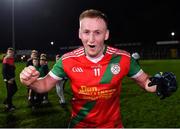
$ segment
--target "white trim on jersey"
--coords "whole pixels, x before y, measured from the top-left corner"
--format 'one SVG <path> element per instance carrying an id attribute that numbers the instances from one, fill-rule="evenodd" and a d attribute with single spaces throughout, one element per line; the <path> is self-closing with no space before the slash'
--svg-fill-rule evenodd
<path id="1" fill-rule="evenodd" d="M 135 78 L 134 79 L 138 77 L 145 72 L 141 69 L 141 70 L 131 77 L 131 78 Z"/>
<path id="2" fill-rule="evenodd" d="M 113 55 L 112 54 L 124 55 L 130 57 L 129 53 L 123 50 L 118 49 L 114 48 L 108 46 L 107 49 L 106 53 Z"/>
<path id="3" fill-rule="evenodd" d="M 88 56 L 86 56 L 87 59 L 94 63 L 96 63 L 100 61 L 104 56 L 103 53 L 101 56 L 97 58 L 93 58 Z"/>
<path id="4" fill-rule="evenodd" d="M 76 54 L 79 54 L 84 53 L 84 48 L 82 46 L 81 48 L 74 50 L 75 55 Z"/>
<path id="5" fill-rule="evenodd" d="M 83 53 L 82 53 L 78 55 L 72 55 L 65 57 L 62 58 L 62 60 L 64 60 L 71 57 L 79 57 L 85 54 Z"/>
<path id="6" fill-rule="evenodd" d="M 62 60 L 73 57 L 79 57 L 85 55 L 84 50 L 84 48 L 82 47 L 79 48 L 65 54 L 62 56 Z"/>
<path id="7" fill-rule="evenodd" d="M 53 78 L 57 80 L 62 80 L 62 78 L 57 76 L 56 76 L 51 70 L 48 74 Z"/>

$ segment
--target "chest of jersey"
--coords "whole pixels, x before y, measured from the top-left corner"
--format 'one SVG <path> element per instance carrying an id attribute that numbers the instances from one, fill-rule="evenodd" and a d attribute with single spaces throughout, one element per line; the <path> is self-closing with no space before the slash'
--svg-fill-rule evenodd
<path id="1" fill-rule="evenodd" d="M 116 93 L 118 94 L 119 93 L 121 81 L 123 77 L 127 74 L 129 65 L 128 60 L 122 56 L 112 55 L 105 55 L 103 59 L 100 61 L 96 63 L 94 63 L 90 61 L 84 56 L 67 60 L 63 63 L 65 64 L 64 69 L 68 76 L 71 79 L 72 91 L 78 96 L 76 97 L 85 96 L 82 98 L 87 99 L 92 99 L 107 98 L 112 97 L 112 95 Z"/>

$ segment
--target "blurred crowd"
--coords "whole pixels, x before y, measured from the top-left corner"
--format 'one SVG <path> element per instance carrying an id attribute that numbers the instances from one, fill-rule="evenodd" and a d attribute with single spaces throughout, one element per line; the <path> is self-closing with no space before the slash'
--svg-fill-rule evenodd
<path id="1" fill-rule="evenodd" d="M 16 68 L 15 63 L 15 51 L 13 48 L 9 47 L 6 52 L 2 60 L 2 71 L 3 79 L 6 85 L 7 96 L 6 97 L 3 102 L 5 109 L 6 112 L 13 111 L 17 108 L 15 106 L 13 103 L 13 97 L 18 90 L 18 85 L 17 87 L 15 76 L 16 76 L 15 72 Z M 36 50 L 32 50 L 30 56 L 26 61 L 26 67 L 30 66 L 30 65 L 35 67 L 39 72 L 40 74 L 39 78 L 41 78 L 45 77 L 48 73 L 49 71 L 48 62 L 47 58 L 48 58 L 46 53 L 38 53 L 38 51 Z M 32 89 L 27 86 L 27 103 L 29 108 L 35 109 L 41 107 L 41 105 L 44 105 L 49 103 L 48 96 L 48 92 L 44 93 L 38 93 L 36 92 Z M 59 99 L 59 103 L 64 106 L 66 104 L 64 96 L 64 86 L 67 79 L 65 79 L 61 82 L 58 82 L 56 85 L 56 91 Z M 57 62 L 59 60 L 60 56 L 58 53 L 55 57 L 55 61 Z M 26 57 L 22 56 L 22 60 L 24 60 L 24 58 Z"/>

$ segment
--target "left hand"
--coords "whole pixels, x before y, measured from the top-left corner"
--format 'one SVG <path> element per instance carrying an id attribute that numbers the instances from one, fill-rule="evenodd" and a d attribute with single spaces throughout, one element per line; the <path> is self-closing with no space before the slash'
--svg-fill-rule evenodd
<path id="1" fill-rule="evenodd" d="M 150 81 L 148 85 L 150 87 L 156 85 L 157 85 L 156 92 L 159 97 L 160 95 L 160 99 L 163 99 L 172 95 L 172 93 L 176 91 L 177 89 L 177 83 L 175 74 L 174 74 L 171 72 L 165 72 L 163 73 L 161 72 L 152 77 L 150 79 L 151 83 Z"/>

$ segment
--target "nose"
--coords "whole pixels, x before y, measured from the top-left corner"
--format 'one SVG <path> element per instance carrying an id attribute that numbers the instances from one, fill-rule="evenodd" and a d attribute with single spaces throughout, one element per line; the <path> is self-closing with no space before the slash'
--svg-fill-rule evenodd
<path id="1" fill-rule="evenodd" d="M 95 37 L 94 34 L 90 34 L 89 37 L 89 42 L 92 43 L 95 41 Z"/>

